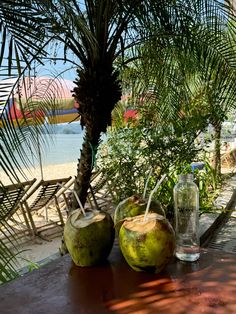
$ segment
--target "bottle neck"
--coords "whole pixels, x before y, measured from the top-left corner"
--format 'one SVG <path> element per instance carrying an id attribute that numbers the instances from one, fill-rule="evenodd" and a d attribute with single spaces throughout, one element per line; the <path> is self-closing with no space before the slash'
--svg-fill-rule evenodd
<path id="1" fill-rule="evenodd" d="M 193 174 L 180 174 L 178 177 L 178 181 L 181 182 L 193 182 L 193 178 L 194 180 Z"/>

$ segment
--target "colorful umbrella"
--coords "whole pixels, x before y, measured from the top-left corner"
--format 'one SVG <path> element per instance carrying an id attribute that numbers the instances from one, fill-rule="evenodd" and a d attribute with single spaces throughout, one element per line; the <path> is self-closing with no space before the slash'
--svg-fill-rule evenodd
<path id="1" fill-rule="evenodd" d="M 22 121 L 24 117 L 27 118 L 28 122 L 32 119 L 38 119 L 43 123 L 46 118 L 46 122 L 55 124 L 69 122 L 79 119 L 78 109 L 79 105 L 74 99 L 72 95 L 72 91 L 75 85 L 72 81 L 63 79 L 54 79 L 47 77 L 32 77 L 30 78 L 26 78 L 17 85 L 11 95 L 7 94 L 16 81 L 16 79 L 7 79 L 0 82 L 0 84 L 5 84 L 5 89 L 0 91 L 0 110 L 2 110 L 1 120 L 8 115 L 12 120 L 15 126 Z M 42 108 L 43 103 L 51 104 L 51 108 L 45 112 Z M 9 100 L 5 108 L 4 99 L 7 99 L 9 96 Z"/>

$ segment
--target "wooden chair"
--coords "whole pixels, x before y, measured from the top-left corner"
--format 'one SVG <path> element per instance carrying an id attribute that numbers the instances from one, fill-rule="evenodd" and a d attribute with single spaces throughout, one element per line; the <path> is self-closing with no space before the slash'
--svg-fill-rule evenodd
<path id="1" fill-rule="evenodd" d="M 99 208 L 102 209 L 106 210 L 107 207 L 111 207 L 112 205 L 112 192 L 109 188 L 109 183 L 106 176 L 100 169 L 92 174 L 91 181 L 90 183 L 88 196 L 87 200 L 91 207 L 95 209 Z"/>
<path id="2" fill-rule="evenodd" d="M 22 201 L 23 208 L 24 208 L 30 222 L 32 228 L 31 229 L 34 236 L 39 234 L 39 228 L 37 228 L 35 222 L 33 218 L 33 214 L 40 211 L 42 209 L 44 209 L 46 222 L 48 223 L 48 206 L 52 204 L 53 200 L 55 203 L 55 207 L 57 211 L 59 217 L 59 221 L 62 226 L 64 225 L 64 221 L 62 216 L 60 207 L 58 202 L 58 198 L 60 194 L 60 190 L 61 190 L 65 200 L 66 201 L 65 193 L 67 189 L 67 184 L 71 182 L 71 185 L 73 182 L 72 177 L 65 178 L 50 180 L 41 180 L 26 196 Z M 62 189 L 61 184 L 63 187 Z M 48 224 L 46 223 L 45 226 Z"/>
<path id="3" fill-rule="evenodd" d="M 26 194 L 32 187 L 36 180 L 37 179 L 33 179 L 33 180 L 23 182 L 5 186 L 1 185 L 0 186 L 0 224 L 1 228 L 3 225 L 3 221 L 6 222 L 11 221 L 15 223 L 13 216 L 19 208 L 20 210 L 21 208 L 21 204 L 22 200 L 26 195 Z M 23 210 L 24 219 L 27 225 L 27 227 L 29 227 L 29 223 L 25 214 Z"/>

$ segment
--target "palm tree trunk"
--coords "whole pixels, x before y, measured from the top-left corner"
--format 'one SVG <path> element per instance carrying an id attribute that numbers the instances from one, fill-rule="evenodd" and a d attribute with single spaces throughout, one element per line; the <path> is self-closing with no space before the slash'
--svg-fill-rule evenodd
<path id="1" fill-rule="evenodd" d="M 77 165 L 77 170 L 76 183 L 74 188 L 77 193 L 82 204 L 83 205 L 85 204 L 87 196 L 87 190 L 88 192 L 93 167 L 98 145 L 99 145 L 99 141 L 101 132 L 92 132 L 92 134 L 90 134 L 91 132 L 86 131 L 79 161 Z M 75 199 L 74 200 L 73 208 L 77 207 L 77 203 Z"/>
<path id="2" fill-rule="evenodd" d="M 85 204 L 88 192 L 89 185 L 99 143 L 102 132 L 106 132 L 107 126 L 111 124 L 111 113 L 116 103 L 120 100 L 121 94 L 121 90 L 120 83 L 118 79 L 118 73 L 113 70 L 112 63 L 107 56 L 103 62 L 85 70 L 78 71 L 79 79 L 75 82 L 77 86 L 74 90 L 74 96 L 79 104 L 79 112 L 81 116 L 81 123 L 82 127 L 85 127 L 85 135 L 80 158 L 77 167 L 77 173 L 75 186 L 75 190 L 83 206 Z M 74 197 L 72 204 L 73 209 L 79 207 L 76 200 Z"/>
<path id="3" fill-rule="evenodd" d="M 215 131 L 215 135 L 214 137 L 215 141 L 214 156 L 215 154 L 214 163 L 214 168 L 216 172 L 217 175 L 221 175 L 221 125 L 222 124 L 218 123 L 213 124 L 213 126 Z"/>

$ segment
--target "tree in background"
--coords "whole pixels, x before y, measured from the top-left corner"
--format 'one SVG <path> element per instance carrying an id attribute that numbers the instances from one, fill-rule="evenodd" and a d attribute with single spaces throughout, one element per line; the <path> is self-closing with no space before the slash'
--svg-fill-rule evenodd
<path id="1" fill-rule="evenodd" d="M 174 97 L 178 94 L 167 92 L 176 89 L 173 83 L 178 84 L 171 75 L 173 67 L 172 54 L 189 55 L 195 50 L 195 57 L 204 60 L 206 66 L 209 70 L 216 67 L 220 74 L 221 64 L 225 63 L 224 70 L 232 69 L 232 62 L 231 44 L 227 39 L 222 28 L 231 27 L 230 23 L 226 26 L 226 21 L 232 16 L 229 10 L 230 4 L 226 1 L 224 5 L 218 1 L 165 1 L 136 1 L 86 0 L 82 3 L 76 0 L 66 1 L 42 0 L 26 1 L 19 0 L 15 1 L 2 1 L 0 13 L 2 34 L 2 51 L 1 56 L 8 54 L 9 66 L 15 57 L 19 65 L 21 57 L 28 66 L 31 60 L 37 60 L 42 63 L 42 57 L 46 52 L 46 48 L 49 43 L 62 43 L 66 57 L 68 51 L 72 51 L 77 61 L 78 77 L 75 82 L 77 86 L 74 90 L 74 95 L 80 106 L 81 123 L 85 128 L 85 136 L 80 158 L 78 163 L 76 181 L 76 189 L 83 204 L 86 199 L 88 187 L 101 134 L 111 122 L 111 112 L 121 95 L 119 76 L 119 69 L 114 62 L 119 57 L 122 63 L 135 59 L 141 58 L 146 61 L 149 68 L 147 74 L 153 71 L 154 65 L 159 68 L 159 79 L 167 82 L 170 78 L 172 83 L 168 83 L 165 87 L 165 100 L 172 99 L 171 108 L 175 108 Z M 156 63 L 155 55 L 157 51 L 163 55 L 162 63 Z M 161 101 L 163 111 L 170 105 L 170 101 Z M 145 52 L 141 49 L 145 43 Z M 183 65 L 183 74 L 187 67 Z M 176 111 L 172 110 L 173 116 Z"/>
<path id="2" fill-rule="evenodd" d="M 236 106 L 235 80 L 236 58 L 235 44 L 234 27 L 234 22 L 231 20 L 232 27 L 227 28 L 224 20 L 218 30 L 218 37 L 210 40 L 209 27 L 205 28 L 200 24 L 193 27 L 189 36 L 193 42 L 190 46 L 188 41 L 183 43 L 183 38 L 175 37 L 159 46 L 153 45 L 152 41 L 147 43 L 142 48 L 142 58 L 134 61 L 130 64 L 125 66 L 123 73 L 122 81 L 126 83 L 124 90 L 130 95 L 133 102 L 133 108 L 140 110 L 140 99 L 153 102 L 154 105 L 150 113 L 149 117 L 152 121 L 156 115 L 161 120 L 168 121 L 175 120 L 174 127 L 178 128 L 178 120 L 182 123 L 183 117 L 190 119 L 192 127 L 195 125 L 196 130 L 203 131 L 208 124 L 212 124 L 215 131 L 214 167 L 219 176 L 221 172 L 220 145 L 221 129 L 221 124 L 226 118 L 228 112 Z M 219 56 L 219 48 L 221 45 L 227 48 L 228 53 Z M 201 38 L 209 40 L 209 46 L 205 42 L 201 42 Z"/>

